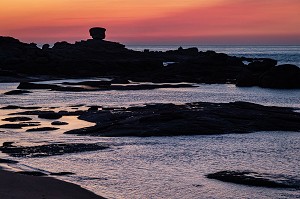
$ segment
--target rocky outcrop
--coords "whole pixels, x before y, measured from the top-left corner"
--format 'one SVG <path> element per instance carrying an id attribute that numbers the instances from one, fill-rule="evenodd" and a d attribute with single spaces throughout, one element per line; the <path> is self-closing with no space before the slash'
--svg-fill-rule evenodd
<path id="1" fill-rule="evenodd" d="M 36 89 L 42 89 L 56 91 L 71 91 L 73 92 L 92 91 L 117 90 L 147 90 L 163 88 L 177 88 L 190 87 L 194 87 L 194 85 L 181 83 L 182 84 L 128 84 L 122 85 L 117 84 L 113 84 L 109 81 L 83 81 L 85 82 L 80 82 L 76 83 L 72 82 L 65 82 L 61 84 L 66 85 L 70 85 L 68 86 L 63 86 L 52 84 L 39 84 L 27 82 L 21 82 L 17 88 L 20 89 L 29 89 L 27 90 Z M 78 87 L 78 86 L 82 86 L 83 87 Z"/>
<path id="2" fill-rule="evenodd" d="M 261 187 L 276 188 L 293 188 L 300 189 L 300 179 L 297 179 L 297 177 L 293 177 L 289 176 L 281 175 L 270 174 L 260 173 L 249 171 L 221 171 L 215 173 L 209 174 L 208 173 L 207 178 L 212 179 L 216 179 L 225 182 L 230 182 L 232 183 L 245 185 Z"/>
<path id="3" fill-rule="evenodd" d="M 39 128 L 35 128 L 27 129 L 26 132 L 34 132 L 49 131 L 54 131 L 59 129 L 60 128 L 50 127 L 41 127 Z"/>
<path id="4" fill-rule="evenodd" d="M 56 126 L 68 125 L 68 123 L 67 122 L 55 121 L 50 124 Z"/>
<path id="5" fill-rule="evenodd" d="M 2 121 L 16 122 L 23 121 L 31 121 L 32 119 L 33 118 L 25 117 L 10 117 L 8 118 L 2 119 Z"/>
<path id="6" fill-rule="evenodd" d="M 28 127 L 37 126 L 41 125 L 37 123 L 26 122 L 23 122 L 19 123 L 13 123 L 0 125 L 0 128 L 11 129 L 22 129 L 24 127 Z"/>
<path id="7" fill-rule="evenodd" d="M 13 105 L 9 105 L 7 106 L 1 107 L 0 109 L 7 110 L 22 109 L 39 109 L 42 107 L 24 107 Z"/>
<path id="8" fill-rule="evenodd" d="M 30 91 L 22 90 L 14 90 L 6 92 L 5 91 L 4 95 L 19 95 L 32 93 Z"/>
<path id="9" fill-rule="evenodd" d="M 140 107 L 132 107 L 125 109 L 119 109 L 107 110 L 103 109 L 98 111 L 87 111 L 78 118 L 97 124 L 95 126 L 69 131 L 65 133 L 69 134 L 108 136 L 168 136 L 191 135 L 223 134 L 230 133 L 246 133 L 258 131 L 300 131 L 300 113 L 293 112 L 291 108 L 269 107 L 245 102 L 223 103 L 213 103 L 198 102 L 180 105 L 168 104 L 153 104 Z"/>
<path id="10" fill-rule="evenodd" d="M 77 143 L 67 143 L 63 144 L 59 143 L 61 144 L 53 144 L 34 146 L 13 146 L 15 145 L 9 146 L 4 146 L 0 147 L 0 151 L 14 157 L 41 157 L 58 155 L 62 155 L 68 153 L 76 153 L 90 151 L 94 151 L 106 149 L 109 148 L 107 147 L 109 146 L 98 143 L 87 144 Z"/>
<path id="11" fill-rule="evenodd" d="M 184 82 L 199 83 L 232 83 L 238 86 L 258 86 L 272 88 L 300 88 L 298 80 L 299 76 L 294 66 L 289 65 L 277 66 L 277 61 L 272 59 L 264 58 L 249 58 L 230 56 L 223 53 L 217 53 L 213 51 L 199 52 L 198 48 L 189 48 L 185 49 L 181 47 L 176 50 L 172 50 L 165 52 L 154 52 L 147 50 L 143 52 L 130 50 L 120 43 L 105 40 L 105 28 L 96 27 L 90 29 L 90 33 L 93 39 L 79 41 L 72 44 L 65 41 L 60 42 L 56 42 L 52 48 L 46 43 L 41 50 L 34 44 L 29 44 L 23 43 L 16 39 L 9 37 L 0 37 L 0 72 L 3 70 L 2 81 L 13 79 L 20 81 L 32 76 L 37 76 L 41 77 L 43 75 L 62 78 L 112 76 L 125 80 L 131 80 L 139 82 L 174 83 Z M 62 91 L 69 91 L 70 88 L 56 88 Z M 247 66 L 243 61 L 250 62 Z M 169 63 L 165 67 L 163 63 Z M 73 89 L 73 91 L 83 91 L 79 90 Z"/>
<path id="12" fill-rule="evenodd" d="M 59 113 L 53 112 L 52 111 L 48 111 L 48 112 L 41 113 L 37 116 L 40 118 L 45 119 L 51 119 L 49 120 L 58 119 L 62 117 L 63 116 Z"/>

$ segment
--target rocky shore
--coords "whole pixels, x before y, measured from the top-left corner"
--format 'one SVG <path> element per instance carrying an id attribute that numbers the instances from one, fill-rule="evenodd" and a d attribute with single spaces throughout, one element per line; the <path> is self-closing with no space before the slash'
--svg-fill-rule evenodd
<path id="1" fill-rule="evenodd" d="M 254 186 L 258 187 L 277 188 L 289 188 L 300 189 L 300 181 L 297 177 L 281 175 L 270 174 L 253 172 L 254 171 L 221 171 L 216 173 L 208 174 L 206 178 L 219 180 L 221 181 L 244 185 Z"/>
<path id="2" fill-rule="evenodd" d="M 12 144 L 14 143 L 9 143 L 5 142 L 2 147 L 1 145 L 0 147 L 0 151 L 14 157 L 44 157 L 48 156 L 61 155 L 71 153 L 75 153 L 92 151 L 103 150 L 109 148 L 107 145 L 105 145 L 98 143 L 89 144 L 77 143 L 62 143 L 52 144 L 33 146 L 16 146 Z"/>
<path id="3" fill-rule="evenodd" d="M 176 83 L 182 82 L 199 83 L 231 83 L 240 86 L 257 86 L 269 88 L 300 88 L 300 68 L 294 65 L 278 65 L 276 60 L 265 58 L 250 58 L 230 56 L 223 53 L 217 53 L 213 51 L 202 52 L 195 48 L 182 49 L 181 47 L 176 50 L 171 50 L 166 52 L 152 51 L 146 50 L 142 52 L 128 49 L 122 44 L 104 40 L 106 28 L 90 28 L 91 39 L 79 41 L 72 44 L 64 41 L 55 43 L 53 47 L 47 44 L 40 48 L 34 43 L 28 44 L 11 37 L 0 37 L 0 82 L 14 81 L 19 82 L 37 81 L 38 80 L 91 77 L 116 77 L 137 82 Z"/>
<path id="4" fill-rule="evenodd" d="M 220 103 L 194 102 L 180 105 L 170 104 L 151 104 L 140 107 L 132 107 L 120 109 L 116 108 L 111 110 L 101 110 L 96 109 L 84 112 L 79 117 L 80 119 L 96 123 L 95 126 L 72 130 L 65 133 L 69 134 L 107 136 L 163 136 L 196 135 L 239 133 L 246 133 L 260 131 L 300 131 L 300 113 L 294 112 L 293 108 L 271 107 L 246 102 Z"/>

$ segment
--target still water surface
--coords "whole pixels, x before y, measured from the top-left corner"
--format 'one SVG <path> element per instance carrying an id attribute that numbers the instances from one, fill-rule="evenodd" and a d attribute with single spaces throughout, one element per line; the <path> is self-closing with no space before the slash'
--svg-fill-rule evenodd
<path id="1" fill-rule="evenodd" d="M 112 146 L 108 150 L 42 158 L 17 158 L 21 163 L 18 167 L 22 169 L 38 169 L 52 172 L 69 171 L 77 174 L 73 176 L 61 177 L 59 178 L 78 184 L 107 198 L 300 198 L 300 193 L 292 189 L 282 189 L 260 188 L 231 184 L 205 178 L 207 173 L 225 170 L 249 170 L 257 172 L 276 174 L 283 174 L 300 178 L 300 134 L 295 132 L 262 132 L 240 135 L 233 134 L 225 135 L 134 138 L 107 138 L 83 136 L 64 135 L 63 132 L 69 129 L 92 125 L 84 121 L 80 121 L 73 117 L 63 117 L 60 121 L 67 121 L 72 124 L 57 131 L 38 133 L 26 133 L 22 131 L 0 130 L 0 142 L 11 141 L 32 145 L 55 142 L 80 142 L 89 143 L 102 142 Z M 86 104 L 82 109 L 87 109 L 86 105 L 123 106 L 140 105 L 146 103 L 180 103 L 201 101 L 216 102 L 247 101 L 266 105 L 287 106 L 300 108 L 300 90 L 287 90 L 263 89 L 255 87 L 249 88 L 240 88 L 230 85 L 199 85 L 195 88 L 162 89 L 143 91 L 118 91 L 84 92 L 80 93 L 68 92 L 35 91 L 31 94 L 18 96 L 7 96 L 0 94 L 0 105 L 41 106 L 45 109 L 51 106 L 57 108 L 53 110 L 72 110 L 71 105 Z M 15 89 L 17 84 L 0 84 L 0 93 L 10 90 Z M 0 119 L 5 117 L 10 111 L 1 110 Z M 39 120 L 44 125 L 50 125 L 48 120 Z"/>

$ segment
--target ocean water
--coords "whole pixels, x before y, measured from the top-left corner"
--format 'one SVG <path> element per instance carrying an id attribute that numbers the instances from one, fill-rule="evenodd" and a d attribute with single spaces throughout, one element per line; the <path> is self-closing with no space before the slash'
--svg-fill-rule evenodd
<path id="1" fill-rule="evenodd" d="M 80 153 L 40 158 L 12 158 L 0 153 L 0 158 L 11 158 L 21 162 L 17 166 L 9 165 L 8 169 L 19 170 L 37 170 L 49 172 L 71 171 L 76 175 L 57 177 L 61 179 L 78 184 L 104 197 L 117 199 L 126 198 L 193 198 L 217 198 L 300 198 L 300 190 L 290 189 L 279 189 L 255 187 L 234 184 L 208 179 L 204 176 L 209 173 L 225 170 L 250 170 L 256 172 L 275 174 L 282 174 L 300 179 L 300 132 L 259 132 L 248 134 L 237 134 L 200 136 L 159 137 L 137 138 L 133 137 L 117 138 L 108 138 L 87 136 L 65 135 L 64 132 L 70 129 L 79 128 L 94 125 L 91 123 L 79 120 L 75 117 L 64 117 L 59 120 L 70 123 L 58 130 L 50 132 L 24 132 L 24 130 L 14 130 L 0 129 L 0 145 L 6 141 L 12 141 L 22 145 L 35 145 L 60 142 L 75 143 L 102 143 L 110 145 L 109 149 L 102 151 Z M 193 88 L 181 88 L 129 91 L 71 92 L 35 91 L 29 94 L 17 96 L 7 96 L 2 94 L 6 91 L 16 89 L 18 84 L 12 83 L 0 83 L 0 107 L 8 105 L 31 106 L 40 106 L 47 111 L 51 106 L 55 111 L 64 110 L 74 110 L 73 105 L 83 104 L 79 109 L 85 110 L 91 105 L 114 106 L 135 106 L 147 103 L 183 103 L 200 101 L 213 102 L 222 102 L 245 101 L 266 105 L 289 107 L 294 107 L 300 110 L 300 89 L 287 90 L 277 89 L 265 89 L 256 87 L 244 88 L 239 88 L 231 84 L 217 84 L 211 85 L 201 84 Z M 242 56 L 278 57 L 280 62 L 299 63 L 299 47 L 272 48 L 266 47 L 255 47 L 251 48 L 237 47 L 201 47 L 205 50 L 214 50 L 231 54 L 238 53 Z M 16 110 L 0 110 L 0 124 L 4 123 L 3 119 Z M 44 126 L 49 126 L 51 121 L 32 117 L 34 121 L 39 121 Z M 155 46 L 152 50 L 166 50 L 171 46 L 159 48 Z M 51 81 L 56 84 L 62 81 Z"/>
<path id="2" fill-rule="evenodd" d="M 198 47 L 199 51 L 203 51 L 212 50 L 220 53 L 224 53 L 235 56 L 242 57 L 242 56 L 252 58 L 270 58 L 278 60 L 278 64 L 294 64 L 300 67 L 300 45 L 290 46 L 291 45 L 285 46 L 271 46 L 273 45 L 266 46 L 252 45 L 254 46 L 236 45 L 182 45 L 183 48 L 194 47 Z M 152 45 L 128 45 L 127 47 L 131 49 L 136 50 L 143 51 L 144 49 L 148 49 L 152 51 L 163 51 L 179 49 L 180 45 L 159 45 L 161 46 L 156 45 L 150 46 Z"/>

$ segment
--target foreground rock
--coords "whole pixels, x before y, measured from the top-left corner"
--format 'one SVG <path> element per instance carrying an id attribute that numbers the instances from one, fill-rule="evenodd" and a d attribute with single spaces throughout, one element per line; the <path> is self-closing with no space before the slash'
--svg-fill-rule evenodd
<path id="1" fill-rule="evenodd" d="M 108 146 L 99 143 L 91 144 L 72 143 L 68 144 L 54 144 L 35 146 L 26 147 L 10 145 L 11 146 L 4 146 L 0 147 L 0 151 L 14 157 L 41 157 L 58 155 L 62 155 L 68 153 L 77 153 L 81 152 L 92 151 L 103 150 L 108 148 Z"/>
<path id="2" fill-rule="evenodd" d="M 87 111 L 78 118 L 97 124 L 95 126 L 69 131 L 65 133 L 69 134 L 108 136 L 167 136 L 190 135 L 218 134 L 233 133 L 246 133 L 260 131 L 300 131 L 300 113 L 294 112 L 292 108 L 271 107 L 245 102 L 223 103 L 214 103 L 198 102 L 180 105 L 168 104 L 154 104 L 141 107 L 133 107 L 122 109 L 107 110 L 91 111 Z"/>
<path id="3" fill-rule="evenodd" d="M 260 173 L 249 171 L 221 171 L 216 173 L 210 174 L 207 175 L 207 178 L 220 180 L 220 181 L 246 185 L 262 187 L 275 188 L 293 188 L 300 189 L 300 180 L 295 177 L 286 176 L 282 175 L 274 175 L 270 174 Z"/>

